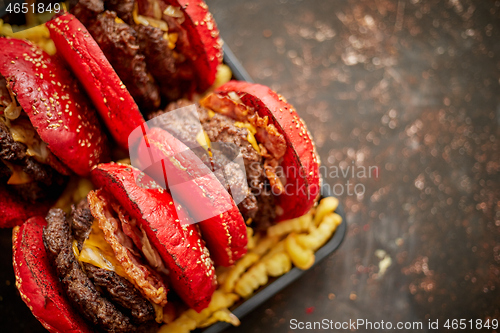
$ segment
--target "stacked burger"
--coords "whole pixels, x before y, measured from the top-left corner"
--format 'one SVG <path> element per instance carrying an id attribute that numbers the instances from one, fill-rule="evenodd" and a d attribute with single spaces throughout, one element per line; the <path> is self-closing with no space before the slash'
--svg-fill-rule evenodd
<path id="1" fill-rule="evenodd" d="M 281 96 L 262 85 L 231 81 L 209 92 L 222 57 L 218 31 L 203 1 L 79 1 L 72 11 L 58 16 L 47 23 L 60 58 L 52 58 L 28 42 L 4 38 L 0 39 L 4 53 L 0 70 L 6 81 L 3 97 L 8 93 L 12 105 L 2 101 L 5 126 L 2 147 L 24 144 L 24 163 L 30 159 L 54 168 L 54 184 L 62 188 L 65 175 L 89 176 L 94 186 L 85 199 L 74 203 L 70 211 L 50 207 L 53 201 L 29 205 L 18 194 L 16 198 L 26 209 L 12 208 L 23 213 L 3 226 L 15 225 L 13 238 L 16 284 L 23 299 L 38 320 L 51 332 L 90 332 L 95 330 L 112 332 L 157 331 L 159 324 L 170 321 L 178 306 L 200 311 L 207 307 L 217 286 L 215 267 L 232 265 L 247 252 L 247 224 L 259 230 L 281 221 L 302 215 L 313 207 L 319 196 L 319 162 L 310 134 L 292 106 Z M 191 149 L 200 133 L 192 133 L 182 117 L 173 122 L 162 123 L 161 116 L 194 102 L 206 141 L 235 145 L 243 157 L 246 179 L 235 178 L 249 188 L 239 205 L 232 199 L 230 186 L 213 172 L 227 165 L 227 157 L 214 151 L 202 156 Z M 20 142 L 12 124 L 13 107 L 30 122 L 34 140 Z M 108 161 L 109 141 L 116 147 L 135 149 L 136 166 Z M 37 181 L 24 166 L 8 168 L 11 163 L 4 153 L 1 157 L 10 172 L 8 186 L 25 176 L 17 170 L 24 170 L 31 181 Z M 186 185 L 173 199 L 172 189 L 177 182 Z M 113 139 L 108 141 L 100 128 L 100 121 L 106 126 Z M 48 157 L 41 159 L 34 153 L 41 144 Z M 72 69 L 80 84 L 63 67 L 61 59 Z M 159 121 L 145 123 L 142 114 Z"/>
<path id="2" fill-rule="evenodd" d="M 79 0 L 72 9 L 73 14 L 83 23 L 97 42 L 111 64 L 141 109 L 147 111 L 154 111 L 167 102 L 176 100 L 187 95 L 191 96 L 195 92 L 204 92 L 214 82 L 217 66 L 222 62 L 222 45 L 217 27 L 204 1 L 200 0 L 191 1 L 177 0 L 127 0 L 123 1 L 109 0 Z"/>

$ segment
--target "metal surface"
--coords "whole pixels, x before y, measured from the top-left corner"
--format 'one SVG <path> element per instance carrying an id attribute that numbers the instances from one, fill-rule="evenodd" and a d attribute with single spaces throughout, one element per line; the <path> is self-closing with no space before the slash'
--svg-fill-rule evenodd
<path id="1" fill-rule="evenodd" d="M 500 1 L 439 1 L 209 0 L 208 4 L 220 28 L 222 37 L 254 80 L 272 87 L 286 97 L 304 118 L 316 141 L 323 165 L 333 172 L 324 180 L 332 186 L 350 181 L 352 194 L 354 185 L 361 184 L 366 188 L 361 195 L 340 194 L 350 227 L 343 244 L 333 255 L 244 318 L 240 326 L 227 332 L 290 332 L 290 319 L 304 321 L 365 319 L 372 321 L 439 321 L 441 332 L 446 319 L 484 319 L 500 317 L 500 146 Z M 340 172 L 353 165 L 363 167 L 377 166 L 379 171 L 370 178 Z M 430 332 L 426 325 L 419 332 Z"/>

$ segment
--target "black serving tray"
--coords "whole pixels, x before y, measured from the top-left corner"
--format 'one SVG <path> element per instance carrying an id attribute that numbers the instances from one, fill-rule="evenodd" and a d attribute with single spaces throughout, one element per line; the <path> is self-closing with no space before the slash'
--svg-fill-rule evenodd
<path id="1" fill-rule="evenodd" d="M 42 326 L 33 316 L 18 294 L 15 284 L 15 279 L 12 264 L 12 256 L 11 247 L 12 231 L 8 229 L 0 229 L 0 282 L 0 326 L 3 332 L 44 332 L 45 330 Z M 270 279 L 269 283 L 259 289 L 249 299 L 241 300 L 230 309 L 240 319 L 280 291 L 307 272 L 294 267 L 288 273 L 276 278 Z M 337 212 L 343 220 L 330 240 L 315 253 L 316 259 L 314 265 L 316 265 L 334 252 L 340 245 L 345 235 L 347 226 L 344 212 L 340 203 Z M 224 44 L 224 62 L 231 68 L 234 79 L 254 82 L 250 76 L 228 47 Z M 215 323 L 201 332 L 206 333 L 214 333 L 221 332 L 231 325 L 227 323 Z M 331 196 L 327 187 L 322 187 L 322 196 Z"/>
<path id="2" fill-rule="evenodd" d="M 264 303 L 270 298 L 280 291 L 303 275 L 307 273 L 307 270 L 302 270 L 296 267 L 294 267 L 287 273 L 279 277 L 270 279 L 270 282 L 260 288 L 248 299 L 238 302 L 230 309 L 233 314 L 240 319 Z M 330 255 L 339 247 L 343 240 L 347 229 L 347 224 L 344 209 L 339 201 L 339 205 L 335 212 L 342 217 L 342 222 L 337 228 L 334 234 L 328 242 L 315 252 L 315 261 L 313 267 Z M 224 53 L 224 62 L 231 68 L 234 79 L 244 81 L 253 82 L 252 79 L 227 45 L 225 43 L 223 47 Z M 218 322 L 205 329 L 196 331 L 206 333 L 218 333 L 223 331 L 232 325 L 225 322 Z M 323 186 L 321 191 L 322 197 L 332 196 L 328 186 Z"/>

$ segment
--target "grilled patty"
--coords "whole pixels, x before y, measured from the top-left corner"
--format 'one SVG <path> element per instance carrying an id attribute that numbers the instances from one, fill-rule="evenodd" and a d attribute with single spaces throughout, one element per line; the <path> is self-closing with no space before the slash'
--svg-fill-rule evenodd
<path id="1" fill-rule="evenodd" d="M 99 45 L 103 52 L 134 99 L 143 110 L 150 110 L 156 108 L 160 105 L 160 100 L 159 89 L 147 67 L 145 57 L 140 51 L 139 45 L 137 39 L 137 32 L 131 27 L 125 23 L 118 23 L 116 13 L 111 11 L 105 11 L 97 16 L 95 20 L 87 27 L 89 31 Z"/>
<path id="2" fill-rule="evenodd" d="M 43 239 L 49 257 L 55 265 L 56 271 L 63 284 L 67 296 L 82 316 L 102 330 L 112 332 L 131 332 L 142 331 L 149 327 L 155 326 L 154 319 L 154 308 L 137 290 L 129 281 L 113 272 L 85 263 L 85 271 L 73 254 L 72 243 L 74 238 L 81 245 L 88 236 L 93 219 L 86 199 L 73 208 L 69 220 L 61 209 L 51 209 L 46 218 L 48 224 L 44 229 Z M 151 322 L 151 324 L 139 329 L 136 324 Z"/>
<path id="3" fill-rule="evenodd" d="M 109 297 L 114 303 L 127 310 L 123 310 L 129 313 L 135 323 L 143 323 L 155 320 L 155 313 L 153 307 L 128 280 L 111 271 L 96 267 L 90 264 L 85 264 L 87 276 L 93 281 L 94 285 L 100 287 Z"/>

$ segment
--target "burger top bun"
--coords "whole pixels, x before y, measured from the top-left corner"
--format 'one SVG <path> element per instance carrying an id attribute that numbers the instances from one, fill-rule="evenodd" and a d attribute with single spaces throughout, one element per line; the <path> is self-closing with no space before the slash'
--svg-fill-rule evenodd
<path id="1" fill-rule="evenodd" d="M 94 110 L 75 79 L 52 57 L 39 48 L 28 41 L 3 37 L 0 40 L 0 74 L 5 78 L 7 85 L 15 95 L 19 103 L 28 116 L 33 126 L 43 141 L 48 144 L 48 149 L 76 174 L 83 176 L 88 175 L 93 166 L 107 158 L 106 138 L 102 132 Z"/>
<path id="2" fill-rule="evenodd" d="M 94 103 L 100 115 L 116 142 L 123 148 L 128 148 L 128 137 L 131 131 L 145 122 L 137 105 L 125 86 L 120 79 L 96 42 L 82 23 L 70 13 L 66 13 L 51 20 L 46 23 L 56 47 L 80 81 Z"/>

